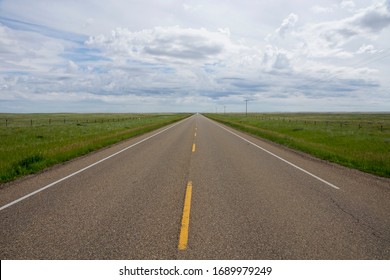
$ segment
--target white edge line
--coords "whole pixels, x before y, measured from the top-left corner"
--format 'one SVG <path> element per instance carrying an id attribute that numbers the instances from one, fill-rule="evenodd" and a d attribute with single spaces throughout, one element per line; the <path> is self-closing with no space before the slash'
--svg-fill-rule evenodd
<path id="1" fill-rule="evenodd" d="M 319 177 L 300 167 L 284 159 L 277 155 L 254 143 L 235 133 L 226 128 L 215 122 L 214 123 L 214 124 L 245 141 L 267 153 L 290 165 L 299 170 L 313 177 L 322 182 L 335 189 L 337 189 L 339 190 L 340 188 L 329 182 Z"/>
<path id="2" fill-rule="evenodd" d="M 81 169 L 73 173 L 47 185 L 35 191 L 17 199 L 1 207 L 0 206 L 0 211 L 1 211 L 9 207 L 30 197 L 51 187 L 78 174 L 96 165 L 100 164 L 100 163 L 109 159 L 131 148 L 158 135 L 174 127 L 187 120 L 189 119 L 187 118 L 166 128 L 146 138 L 127 147 L 115 153 L 100 160 Z"/>

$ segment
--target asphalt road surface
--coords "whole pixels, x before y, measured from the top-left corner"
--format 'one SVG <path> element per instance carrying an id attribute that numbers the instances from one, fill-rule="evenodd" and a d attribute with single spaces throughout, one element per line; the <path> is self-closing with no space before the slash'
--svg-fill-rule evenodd
<path id="1" fill-rule="evenodd" d="M 390 259 L 390 180 L 366 174 L 325 162 L 236 131 L 209 120 L 200 115 L 195 115 L 183 121 L 77 159 L 43 172 L 0 186 L 0 259 Z"/>

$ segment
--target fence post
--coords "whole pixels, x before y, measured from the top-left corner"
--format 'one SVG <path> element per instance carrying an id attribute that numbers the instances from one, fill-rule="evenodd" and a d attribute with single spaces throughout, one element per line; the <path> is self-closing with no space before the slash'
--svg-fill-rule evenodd
<path id="1" fill-rule="evenodd" d="M 6 127 L 8 127 L 8 119 L 6 119 Z"/>

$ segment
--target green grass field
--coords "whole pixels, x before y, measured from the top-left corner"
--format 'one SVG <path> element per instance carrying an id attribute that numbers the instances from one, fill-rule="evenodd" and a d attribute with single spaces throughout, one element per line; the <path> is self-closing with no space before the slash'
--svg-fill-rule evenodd
<path id="1" fill-rule="evenodd" d="M 331 114 L 313 113 L 286 113 L 284 114 L 232 114 L 206 114 L 206 116 L 220 122 L 249 133 L 313 155 L 320 158 L 363 171 L 390 178 L 390 114 L 380 113 L 376 114 L 350 113 Z"/>
<path id="2" fill-rule="evenodd" d="M 10 181 L 21 176 L 37 172 L 55 164 L 60 163 L 131 137 L 145 133 L 187 117 L 190 114 L 0 114 L 0 183 Z"/>

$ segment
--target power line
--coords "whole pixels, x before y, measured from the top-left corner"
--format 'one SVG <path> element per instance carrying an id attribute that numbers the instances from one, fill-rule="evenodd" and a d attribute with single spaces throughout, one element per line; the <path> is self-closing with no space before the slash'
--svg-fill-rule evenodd
<path id="1" fill-rule="evenodd" d="M 390 48 L 387 48 L 378 55 L 377 56 L 369 57 L 371 58 L 361 60 L 355 63 L 351 66 L 350 67 L 354 68 L 358 68 L 369 65 L 370 64 L 376 61 L 386 58 L 390 56 Z M 305 85 L 306 87 L 310 87 L 330 80 L 337 77 L 338 76 L 342 74 L 340 73 L 332 73 L 334 74 L 329 74 L 328 76 L 315 80 L 317 81 L 312 81 L 312 82 Z"/>

